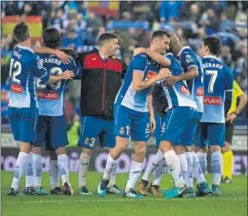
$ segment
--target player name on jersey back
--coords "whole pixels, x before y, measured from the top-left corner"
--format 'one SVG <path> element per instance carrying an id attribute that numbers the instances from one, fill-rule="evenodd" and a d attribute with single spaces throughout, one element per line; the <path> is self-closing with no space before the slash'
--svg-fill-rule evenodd
<path id="1" fill-rule="evenodd" d="M 204 113 L 202 117 L 201 122 L 220 123 L 225 123 L 224 105 L 225 99 L 225 91 L 230 89 L 231 91 L 232 85 L 232 73 L 230 69 L 220 61 L 217 57 L 213 56 L 207 56 L 202 59 L 202 65 L 204 72 Z"/>

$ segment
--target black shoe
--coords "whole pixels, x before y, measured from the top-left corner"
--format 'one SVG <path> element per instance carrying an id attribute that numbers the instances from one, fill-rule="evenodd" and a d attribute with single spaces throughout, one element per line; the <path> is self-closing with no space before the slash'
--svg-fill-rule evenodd
<path id="1" fill-rule="evenodd" d="M 88 191 L 89 190 L 85 187 L 87 186 L 84 186 L 79 189 L 79 194 L 82 195 L 92 195 L 92 193 Z"/>
<path id="2" fill-rule="evenodd" d="M 12 188 L 10 188 L 10 189 L 7 194 L 7 195 L 12 196 L 16 196 L 20 193 Z"/>
<path id="3" fill-rule="evenodd" d="M 55 195 L 62 195 L 63 193 L 63 192 L 62 188 L 58 187 L 55 188 L 50 190 L 50 194 Z"/>
<path id="4" fill-rule="evenodd" d="M 36 189 L 33 187 L 24 187 L 22 191 L 23 194 L 26 195 L 36 195 Z"/>

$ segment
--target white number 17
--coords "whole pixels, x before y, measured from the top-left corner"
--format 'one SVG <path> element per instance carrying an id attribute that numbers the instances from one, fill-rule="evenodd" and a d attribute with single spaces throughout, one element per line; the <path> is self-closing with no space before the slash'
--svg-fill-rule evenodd
<path id="1" fill-rule="evenodd" d="M 214 87 L 218 73 L 218 71 L 216 70 L 206 70 L 206 74 L 209 75 L 211 75 L 211 77 L 208 88 L 208 93 L 213 93 L 214 89 Z"/>

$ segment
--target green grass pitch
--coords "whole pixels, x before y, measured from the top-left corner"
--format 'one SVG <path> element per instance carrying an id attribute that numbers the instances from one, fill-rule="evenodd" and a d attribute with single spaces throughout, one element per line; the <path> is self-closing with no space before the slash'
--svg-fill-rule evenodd
<path id="1" fill-rule="evenodd" d="M 50 195 L 42 197 L 38 196 L 25 196 L 9 197 L 6 194 L 11 183 L 13 173 L 9 172 L 2 172 L 1 187 L 2 208 L 1 210 L 2 216 L 99 216 L 167 216 L 243 216 L 247 215 L 247 176 L 237 176 L 233 178 L 233 183 L 220 185 L 224 196 L 218 197 L 208 197 L 189 199 L 174 199 L 154 198 L 149 196 L 139 200 L 136 200 L 115 195 L 108 195 L 101 199 L 96 193 L 96 187 L 101 174 L 94 172 L 89 172 L 87 181 L 88 187 L 95 194 L 91 196 L 82 196 L 77 194 L 77 185 L 78 177 L 76 173 L 70 174 L 71 183 L 74 189 L 75 194 L 72 196 L 55 196 Z M 167 188 L 172 187 L 172 181 L 171 176 L 166 175 L 162 181 L 161 188 Z M 117 174 L 117 184 L 123 188 L 127 179 L 127 174 Z M 43 178 L 44 188 L 49 189 L 49 178 L 48 173 L 44 173 Z M 211 183 L 211 175 L 206 177 Z M 20 189 L 25 185 L 22 180 Z"/>

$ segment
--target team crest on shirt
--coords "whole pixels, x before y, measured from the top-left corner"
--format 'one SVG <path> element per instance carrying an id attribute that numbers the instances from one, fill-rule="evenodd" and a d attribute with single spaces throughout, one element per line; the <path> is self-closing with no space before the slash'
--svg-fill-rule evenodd
<path id="1" fill-rule="evenodd" d="M 120 134 L 123 135 L 124 135 L 125 131 L 125 128 L 123 127 L 121 127 L 119 131 Z"/>
<path id="2" fill-rule="evenodd" d="M 194 61 L 191 55 L 186 55 L 185 59 L 186 57 L 186 61 L 187 63 L 194 62 Z"/>
<path id="3" fill-rule="evenodd" d="M 88 145 L 90 140 L 87 136 L 84 141 L 84 144 L 87 145 Z"/>
<path id="4" fill-rule="evenodd" d="M 37 61 L 37 63 L 38 69 L 42 69 L 43 67 L 43 63 L 41 59 Z"/>

